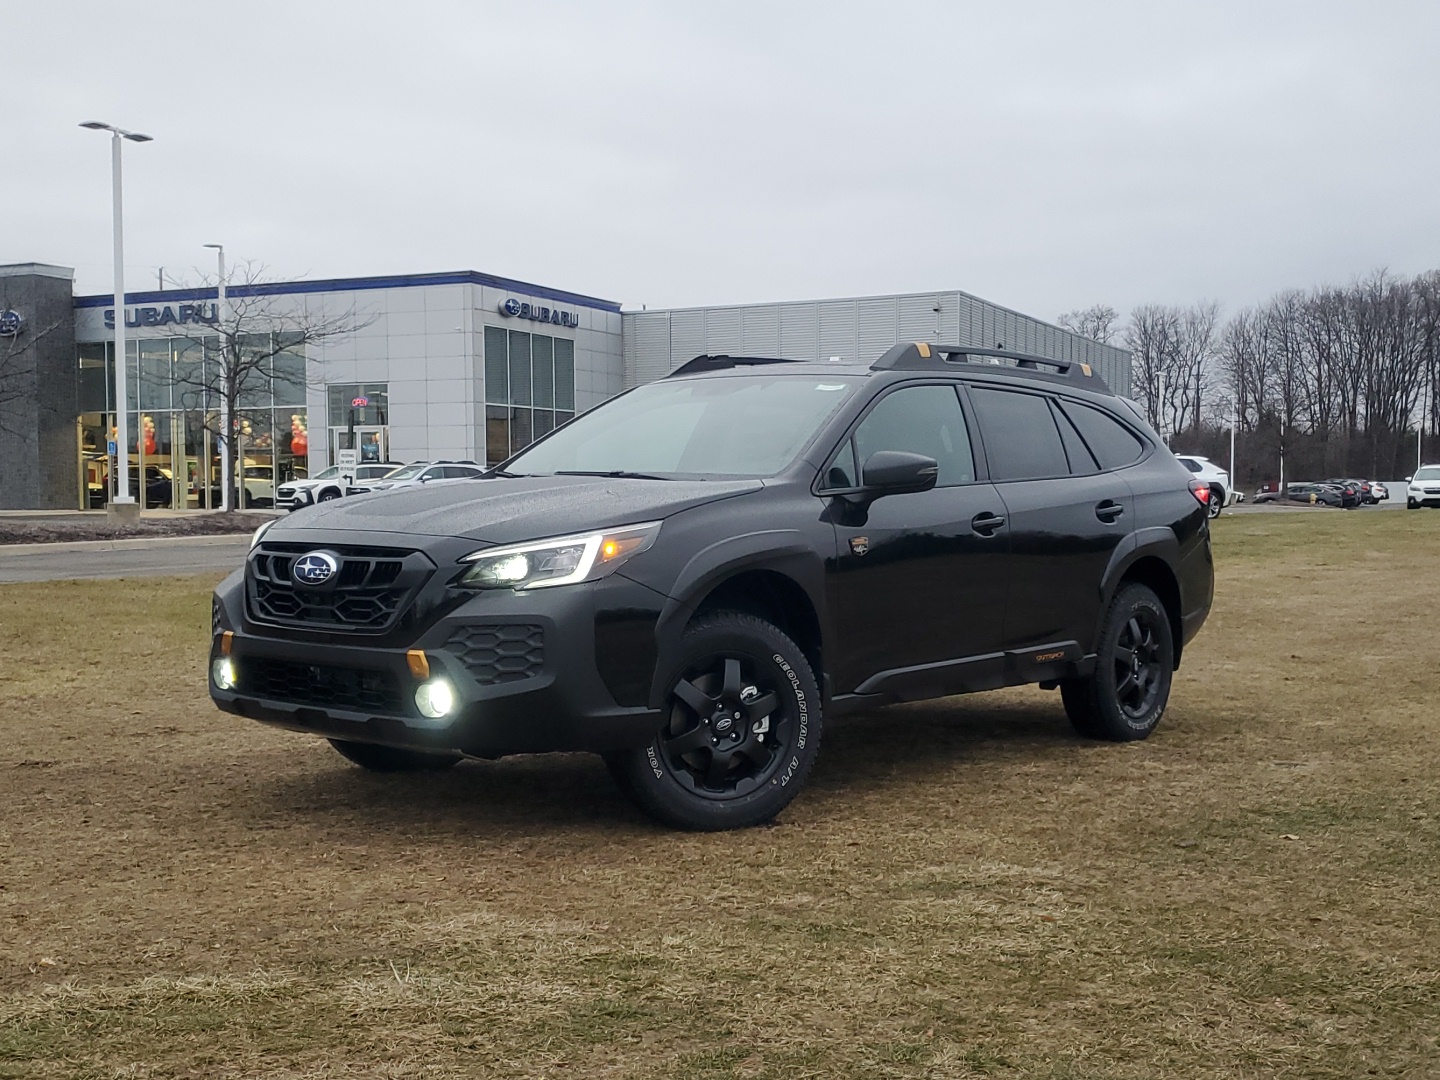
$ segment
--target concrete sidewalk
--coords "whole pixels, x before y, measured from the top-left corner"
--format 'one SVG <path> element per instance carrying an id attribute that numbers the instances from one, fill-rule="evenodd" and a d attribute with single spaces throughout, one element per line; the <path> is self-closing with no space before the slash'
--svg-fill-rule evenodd
<path id="1" fill-rule="evenodd" d="M 251 539 L 248 534 L 177 537 L 159 537 L 14 545 L 0 545 L 0 584 L 60 580 L 182 575 L 234 570 L 243 564 Z"/>

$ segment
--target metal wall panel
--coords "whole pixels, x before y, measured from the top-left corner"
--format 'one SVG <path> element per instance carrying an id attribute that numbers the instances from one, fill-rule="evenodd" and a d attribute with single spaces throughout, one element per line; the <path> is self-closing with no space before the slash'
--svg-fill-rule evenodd
<path id="1" fill-rule="evenodd" d="M 833 356 L 864 363 L 875 359 L 900 340 L 935 340 L 937 313 L 942 343 L 990 347 L 1002 342 L 1005 348 L 1091 363 L 1114 391 L 1129 396 L 1131 356 L 1123 350 L 1093 342 L 1032 317 L 1013 312 L 960 291 L 773 304 L 623 313 L 625 385 L 629 386 L 663 376 L 679 364 L 701 354 L 775 355 L 797 359 L 826 359 Z"/>
<path id="2" fill-rule="evenodd" d="M 667 370 L 707 352 L 704 311 L 696 310 L 673 311 L 670 315 L 670 350 Z"/>
<path id="3" fill-rule="evenodd" d="M 858 328 L 858 353 L 855 357 L 863 361 L 876 359 L 900 340 L 898 322 L 898 303 L 895 297 L 857 300 Z"/>
<path id="4" fill-rule="evenodd" d="M 802 304 L 786 304 L 779 307 L 779 356 L 808 360 L 819 359 L 819 325 L 818 306 L 812 303 Z"/>
<path id="5" fill-rule="evenodd" d="M 780 356 L 779 305 L 770 305 L 741 309 L 741 347 L 743 355 L 760 356 Z"/>
<path id="6" fill-rule="evenodd" d="M 822 301 L 818 304 L 820 353 L 818 359 L 826 359 L 837 356 L 846 359 L 859 359 L 858 330 L 858 316 L 855 300 Z"/>
<path id="7" fill-rule="evenodd" d="M 945 311 L 939 294 L 902 296 L 898 298 L 898 335 L 896 341 L 924 341 L 941 343 L 940 331 L 943 327 Z"/>
<path id="8" fill-rule="evenodd" d="M 704 311 L 706 352 L 710 354 L 723 354 L 744 355 L 741 341 L 741 309 L 733 307 L 709 309 Z"/>

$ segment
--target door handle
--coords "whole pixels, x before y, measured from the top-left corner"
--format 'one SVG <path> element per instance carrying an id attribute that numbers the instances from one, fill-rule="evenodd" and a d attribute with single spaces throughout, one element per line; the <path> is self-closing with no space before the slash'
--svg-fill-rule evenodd
<path id="1" fill-rule="evenodd" d="M 986 512 L 975 516 L 971 521 L 971 527 L 978 535 L 989 536 L 1006 523 L 1006 517 Z"/>
<path id="2" fill-rule="evenodd" d="M 1106 500 L 1097 505 L 1095 509 L 1095 516 L 1104 523 L 1112 523 L 1123 514 L 1124 508 L 1122 504 L 1110 500 Z"/>

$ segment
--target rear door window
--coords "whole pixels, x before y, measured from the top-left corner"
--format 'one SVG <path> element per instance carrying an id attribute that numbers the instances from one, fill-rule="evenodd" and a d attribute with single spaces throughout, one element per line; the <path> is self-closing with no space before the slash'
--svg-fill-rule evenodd
<path id="1" fill-rule="evenodd" d="M 971 386 L 970 393 L 984 443 L 992 481 L 998 482 L 1070 476 L 1070 465 L 1048 399 L 1039 395 Z"/>

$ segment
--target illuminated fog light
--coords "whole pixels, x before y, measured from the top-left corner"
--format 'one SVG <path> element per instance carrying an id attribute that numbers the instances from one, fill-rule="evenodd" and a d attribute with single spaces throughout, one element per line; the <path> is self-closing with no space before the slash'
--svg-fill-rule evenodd
<path id="1" fill-rule="evenodd" d="M 237 683 L 236 668 L 233 660 L 228 656 L 216 657 L 212 664 L 212 679 L 219 690 L 228 691 L 233 690 Z"/>
<path id="2" fill-rule="evenodd" d="M 417 689 L 415 695 L 416 705 L 423 716 L 430 718 L 442 718 L 450 714 L 455 705 L 455 692 L 450 683 L 443 679 L 434 679 L 421 684 Z"/>

